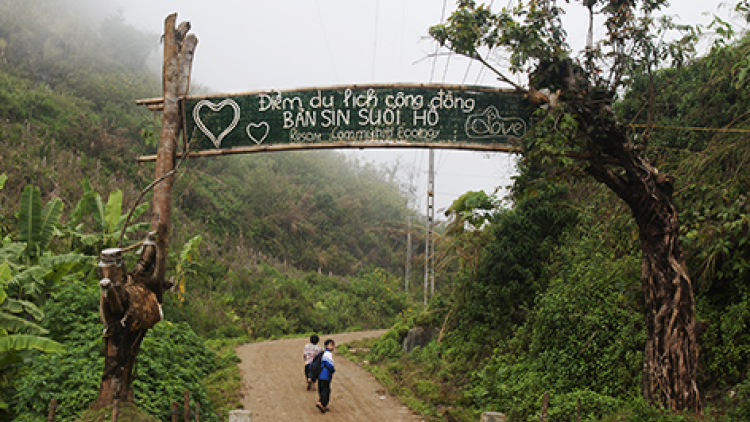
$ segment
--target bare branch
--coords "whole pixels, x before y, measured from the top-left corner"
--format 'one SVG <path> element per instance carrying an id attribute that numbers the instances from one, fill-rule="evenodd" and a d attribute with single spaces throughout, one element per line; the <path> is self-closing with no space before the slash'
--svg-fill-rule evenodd
<path id="1" fill-rule="evenodd" d="M 135 209 L 139 205 L 145 194 L 168 177 L 176 173 L 179 169 L 182 163 L 189 157 L 190 149 L 188 143 L 185 153 L 181 157 L 174 169 L 155 180 L 144 189 L 143 189 L 131 208 L 124 222 L 118 242 L 118 248 L 122 248 L 122 244 L 125 231 L 128 226 L 131 217 Z"/>
<path id="2" fill-rule="evenodd" d="M 509 84 L 519 91 L 524 92 L 528 92 L 528 90 L 524 88 L 512 81 L 502 73 L 494 67 L 487 62 L 483 57 L 477 53 L 475 56 L 466 56 L 478 61 L 484 65 L 496 75 L 500 80 Z"/>

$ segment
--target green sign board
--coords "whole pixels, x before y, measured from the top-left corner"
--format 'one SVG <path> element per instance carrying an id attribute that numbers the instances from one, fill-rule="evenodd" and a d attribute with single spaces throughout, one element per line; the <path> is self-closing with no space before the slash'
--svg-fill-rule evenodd
<path id="1" fill-rule="evenodd" d="M 192 96 L 183 99 L 185 133 L 196 142 L 194 149 L 201 150 L 285 144 L 378 143 L 421 143 L 506 144 L 525 135 L 529 127 L 524 96 L 493 88 L 429 85 L 385 86 L 350 86 L 282 91 L 268 91 L 234 95 L 202 97 Z"/>

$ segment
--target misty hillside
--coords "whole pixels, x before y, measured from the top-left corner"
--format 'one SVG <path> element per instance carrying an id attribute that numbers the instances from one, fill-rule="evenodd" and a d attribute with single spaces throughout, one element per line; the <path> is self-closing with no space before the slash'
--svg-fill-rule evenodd
<path id="1" fill-rule="evenodd" d="M 151 64 L 160 36 L 135 30 L 117 14 L 104 16 L 72 7 L 80 3 L 52 0 L 0 1 L 0 239 L 0 313 L 27 322 L 8 325 L 5 318 L 0 336 L 34 336 L 32 345 L 2 348 L 0 399 L 0 420 L 29 421 L 45 417 L 51 397 L 61 401 L 57 420 L 73 420 L 95 399 L 102 373 L 102 322 L 99 315 L 100 277 L 96 265 L 99 252 L 118 245 L 121 223 L 132 208 L 135 217 L 125 228 L 124 247 L 144 238 L 149 225 L 151 192 L 142 192 L 153 180 L 154 164 L 136 164 L 137 156 L 154 154 L 161 116 L 136 105 L 136 99 L 161 97 L 161 77 Z M 186 161 L 176 177 L 167 278 L 176 286 L 165 298 L 164 321 L 148 332 L 140 357 L 135 402 L 140 410 L 166 420 L 170 416 L 173 391 L 190 390 L 203 410 L 202 420 L 219 421 L 239 405 L 240 383 L 231 344 L 312 332 L 328 333 L 387 327 L 411 305 L 401 277 L 406 261 L 405 235 L 406 217 L 414 216 L 394 168 L 376 167 L 335 152 L 297 152 Z M 40 229 L 50 241 L 36 244 L 28 232 Z M 25 216 L 44 213 L 43 228 Z M 131 254 L 126 265 L 135 264 Z"/>
<path id="2" fill-rule="evenodd" d="M 160 96 L 160 77 L 146 65 L 159 37 L 137 31 L 114 14 L 94 26 L 73 9 L 58 1 L 6 2 L 0 3 L 0 114 L 3 124 L 3 170 L 10 178 L 2 194 L 5 207 L 15 203 L 25 184 L 34 181 L 46 196 L 60 196 L 70 209 L 82 192 L 81 180 L 87 177 L 102 196 L 117 188 L 124 190 L 127 205 L 152 178 L 153 164 L 135 165 L 138 155 L 153 154 L 161 117 L 135 105 L 135 100 Z M 190 227 L 190 234 L 175 229 L 176 241 L 200 233 L 210 234 L 216 248 L 242 248 L 274 258 L 295 267 L 348 276 L 372 264 L 400 272 L 404 262 L 401 226 L 410 212 L 396 180 L 381 169 L 355 162 L 338 153 L 314 153 L 235 157 L 219 160 L 190 161 L 177 182 L 174 202 L 178 210 L 179 227 Z"/>

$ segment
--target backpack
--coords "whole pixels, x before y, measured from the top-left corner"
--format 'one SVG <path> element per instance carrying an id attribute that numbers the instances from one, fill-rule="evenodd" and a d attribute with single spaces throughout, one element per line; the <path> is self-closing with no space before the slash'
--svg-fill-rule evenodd
<path id="1" fill-rule="evenodd" d="M 310 376 L 309 376 L 311 380 L 316 381 L 318 378 L 322 369 L 322 358 L 324 353 L 325 352 L 321 351 L 314 357 L 310 365 Z"/>

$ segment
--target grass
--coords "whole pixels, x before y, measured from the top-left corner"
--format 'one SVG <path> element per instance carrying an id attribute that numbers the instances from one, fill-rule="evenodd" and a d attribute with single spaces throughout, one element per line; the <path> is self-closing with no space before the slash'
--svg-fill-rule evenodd
<path id="1" fill-rule="evenodd" d="M 159 420 L 137 408 L 133 403 L 123 403 L 118 406 L 117 422 L 160 422 Z M 86 411 L 76 422 L 108 422 L 112 420 L 112 406 L 108 406 L 100 409 L 91 409 Z"/>
<path id="2" fill-rule="evenodd" d="M 240 361 L 239 357 L 235 354 L 234 350 L 237 346 L 250 342 L 249 338 L 245 337 L 237 337 L 237 338 L 213 340 L 206 340 L 206 346 L 217 354 L 220 369 L 207 376 L 203 381 L 214 409 L 217 414 L 223 420 L 228 420 L 229 411 L 243 409 L 242 400 L 242 377 L 238 366 L 237 365 Z"/>
<path id="3" fill-rule="evenodd" d="M 370 361 L 369 352 L 372 345 L 376 339 L 368 338 L 362 340 L 350 342 L 337 348 L 337 352 L 371 372 L 384 386 L 390 394 L 398 398 L 400 402 L 416 413 L 424 417 L 425 421 L 432 422 L 444 421 L 443 412 L 435 403 L 440 401 L 439 397 L 442 386 L 435 380 L 421 378 L 422 371 L 410 364 L 406 356 L 397 362 L 383 362 L 375 363 Z M 408 372 L 409 376 L 401 376 Z"/>

